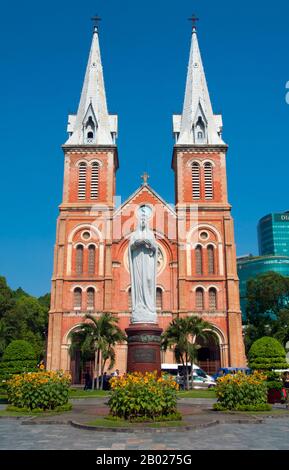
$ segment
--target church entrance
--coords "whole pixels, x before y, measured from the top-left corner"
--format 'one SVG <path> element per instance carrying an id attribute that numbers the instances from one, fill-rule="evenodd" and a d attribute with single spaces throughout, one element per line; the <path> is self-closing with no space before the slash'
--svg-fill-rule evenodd
<path id="1" fill-rule="evenodd" d="M 72 385 L 84 385 L 85 383 L 85 375 L 88 373 L 92 379 L 93 376 L 94 366 L 94 361 L 93 359 L 89 360 L 83 360 L 81 356 L 81 352 L 77 349 L 73 354 L 71 358 L 70 365 L 70 371 L 72 378 Z"/>
<path id="2" fill-rule="evenodd" d="M 198 351 L 198 363 L 199 367 L 205 371 L 208 375 L 214 375 L 218 370 L 221 366 L 221 358 L 219 341 L 216 335 L 212 332 L 205 340 L 201 338 L 196 340 L 200 348 Z"/>
<path id="3" fill-rule="evenodd" d="M 81 336 L 77 331 L 73 331 L 70 335 L 70 345 L 69 349 L 70 361 L 70 371 L 72 378 L 72 385 L 83 385 L 85 382 L 85 375 L 89 374 L 91 378 L 93 377 L 94 365 L 94 354 L 92 351 L 88 351 L 82 352 L 81 343 L 82 341 Z"/>

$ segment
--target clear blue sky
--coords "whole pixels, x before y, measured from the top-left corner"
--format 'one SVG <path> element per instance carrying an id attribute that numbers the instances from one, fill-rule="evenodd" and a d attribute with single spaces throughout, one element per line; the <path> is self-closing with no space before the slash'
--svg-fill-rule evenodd
<path id="1" fill-rule="evenodd" d="M 120 168 L 117 181 L 117 191 L 124 199 L 140 185 L 139 175 L 146 169 L 151 175 L 150 183 L 169 203 L 174 201 L 173 173 L 170 168 L 173 143 L 171 115 L 182 110 L 191 28 L 187 19 L 194 11 L 201 18 L 198 27 L 200 45 L 215 112 L 223 112 L 224 138 L 230 147 L 227 161 L 230 202 L 233 206 L 238 254 L 257 253 L 256 225 L 259 218 L 269 212 L 289 209 L 288 192 L 289 106 L 285 100 L 285 85 L 289 78 L 288 46 L 289 42 L 289 0 L 261 1 L 169 0 L 104 0 L 80 2 L 75 0 L 47 1 L 16 1 L 1 5 L 0 32 L 1 82 L 0 90 L 1 193 L 0 272 L 13 288 L 20 286 L 32 294 L 39 295 L 50 290 L 56 220 L 62 195 L 63 157 L 61 146 L 66 139 L 67 112 L 76 111 L 90 45 L 92 26 L 90 17 L 97 12 L 102 16 L 100 37 L 109 110 L 119 114 L 119 148 Z"/>

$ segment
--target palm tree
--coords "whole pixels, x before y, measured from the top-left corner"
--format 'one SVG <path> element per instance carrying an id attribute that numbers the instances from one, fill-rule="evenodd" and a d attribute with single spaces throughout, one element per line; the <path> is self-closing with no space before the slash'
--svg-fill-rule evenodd
<path id="1" fill-rule="evenodd" d="M 174 351 L 175 359 L 177 363 L 181 363 L 186 373 L 186 388 L 189 389 L 189 369 L 188 364 L 196 362 L 197 356 L 197 352 L 200 347 L 196 342 L 197 339 L 207 339 L 211 334 L 211 324 L 196 316 L 191 316 L 189 317 L 177 318 L 172 321 L 167 329 L 162 336 L 162 347 L 165 352 L 168 348 Z"/>
<path id="2" fill-rule="evenodd" d="M 81 351 L 83 359 L 87 358 L 93 354 L 95 363 L 94 366 L 94 373 L 96 380 L 96 388 L 99 389 L 99 374 L 103 375 L 104 370 L 109 360 L 108 370 L 113 367 L 115 360 L 115 353 L 114 348 L 117 343 L 120 343 L 126 340 L 126 336 L 118 326 L 118 319 L 110 313 L 103 313 L 99 318 L 95 318 L 93 315 L 87 314 L 85 318 L 91 321 L 82 324 L 77 332 L 72 333 L 72 343 L 70 349 L 71 356 L 78 348 Z M 94 386 L 94 379 L 93 381 L 93 388 Z"/>

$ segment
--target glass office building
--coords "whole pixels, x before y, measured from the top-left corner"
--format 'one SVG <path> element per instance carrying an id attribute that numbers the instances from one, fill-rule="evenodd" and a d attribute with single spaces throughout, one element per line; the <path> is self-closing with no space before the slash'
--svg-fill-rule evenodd
<path id="1" fill-rule="evenodd" d="M 251 255 L 241 257 L 237 258 L 238 275 L 240 280 L 240 297 L 242 314 L 243 320 L 246 320 L 246 306 L 247 298 L 246 300 L 247 290 L 247 281 L 251 278 L 255 278 L 259 275 L 271 271 L 278 273 L 284 276 L 289 276 L 289 256 L 267 256 L 255 257 Z"/>
<path id="2" fill-rule="evenodd" d="M 289 256 L 289 211 L 284 213 L 278 213 L 270 214 L 264 217 L 259 221 L 258 228 L 258 234 L 259 252 L 260 256 L 269 255 Z"/>

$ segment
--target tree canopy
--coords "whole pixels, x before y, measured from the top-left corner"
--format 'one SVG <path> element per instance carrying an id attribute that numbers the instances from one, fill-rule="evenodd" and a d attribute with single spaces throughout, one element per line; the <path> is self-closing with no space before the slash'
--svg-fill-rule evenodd
<path id="1" fill-rule="evenodd" d="M 247 353 L 253 342 L 258 339 L 264 336 L 271 336 L 279 340 L 285 346 L 289 338 L 289 278 L 281 275 L 275 272 L 269 272 L 259 275 L 247 281 L 247 317 L 245 329 L 245 342 Z"/>
<path id="2" fill-rule="evenodd" d="M 34 350 L 38 359 L 42 359 L 45 355 L 48 326 L 48 314 L 50 302 L 50 293 L 38 298 L 31 296 L 21 288 L 14 291 L 8 286 L 5 277 L 0 277 L 0 359 L 3 354 L 5 349 L 12 340 L 25 340 L 30 343 Z"/>

